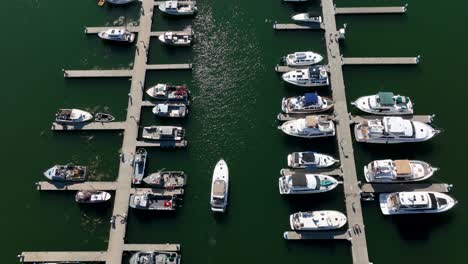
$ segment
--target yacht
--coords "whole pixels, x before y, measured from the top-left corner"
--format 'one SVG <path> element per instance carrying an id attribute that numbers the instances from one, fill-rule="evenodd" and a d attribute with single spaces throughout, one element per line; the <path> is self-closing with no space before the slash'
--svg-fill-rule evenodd
<path id="1" fill-rule="evenodd" d="M 71 123 L 69 124 L 76 123 L 82 123 L 87 122 L 93 119 L 93 115 L 88 112 L 78 109 L 59 109 L 56 115 L 55 121 L 59 123 Z"/>
<path id="2" fill-rule="evenodd" d="M 420 181 L 425 180 L 431 177 L 435 171 L 439 169 L 433 167 L 429 164 L 425 162 L 416 160 L 393 160 L 387 159 L 385 160 L 376 160 L 371 162 L 366 166 L 364 168 L 364 174 L 367 182 L 376 183 L 399 183 Z"/>
<path id="3" fill-rule="evenodd" d="M 282 58 L 282 59 L 287 66 L 293 67 L 308 66 L 319 63 L 323 60 L 323 56 L 317 53 L 310 51 L 307 51 L 303 52 L 297 52 L 290 54 L 289 54 Z"/>
<path id="4" fill-rule="evenodd" d="M 159 10 L 169 15 L 178 16 L 185 16 L 194 15 L 197 11 L 196 3 L 195 1 L 188 3 L 184 1 L 164 1 L 163 3 L 159 5 Z"/>
<path id="5" fill-rule="evenodd" d="M 415 191 L 417 192 L 406 192 L 384 193 L 380 194 L 379 201 L 381 210 L 384 215 L 413 214 L 432 213 L 439 213 L 447 211 L 452 208 L 457 204 L 456 200 L 448 195 L 436 192 Z"/>
<path id="6" fill-rule="evenodd" d="M 161 170 L 157 172 L 152 174 L 151 174 L 142 180 L 147 184 L 153 186 L 151 187 L 168 189 L 181 188 L 185 186 L 187 181 L 186 180 L 186 176 L 184 172 L 182 171 L 169 171 Z"/>
<path id="7" fill-rule="evenodd" d="M 296 22 L 308 23 L 312 23 L 321 24 L 322 22 L 322 17 L 320 16 L 315 16 L 311 14 L 307 13 L 302 13 L 292 16 L 292 20 L 293 20 Z"/>
<path id="8" fill-rule="evenodd" d="M 111 197 L 110 193 L 104 191 L 92 190 L 85 190 L 83 191 L 78 191 L 75 196 L 75 201 L 78 203 L 102 203 L 108 201 Z"/>
<path id="9" fill-rule="evenodd" d="M 148 140 L 167 141 L 180 141 L 184 139 L 185 137 L 185 129 L 181 127 L 173 126 L 150 126 L 146 127 L 143 127 L 142 139 L 143 138 Z"/>
<path id="10" fill-rule="evenodd" d="M 108 3 L 116 5 L 121 5 L 131 3 L 137 1 L 135 0 L 104 0 Z"/>
<path id="11" fill-rule="evenodd" d="M 129 261 L 130 264 L 180 264 L 181 257 L 178 253 L 174 252 L 165 252 L 159 251 L 145 252 L 141 252 L 141 251 L 132 255 L 132 256 Z"/>
<path id="12" fill-rule="evenodd" d="M 133 159 L 133 165 L 132 163 L 133 168 L 132 183 L 135 184 L 141 184 L 141 182 L 144 176 L 146 165 L 147 156 L 147 152 L 145 148 L 141 148 L 136 151 L 136 152 Z"/>
<path id="13" fill-rule="evenodd" d="M 175 118 L 181 118 L 185 117 L 188 113 L 188 108 L 186 104 L 184 103 L 176 103 L 178 102 L 171 103 L 167 102 L 169 103 L 160 103 L 156 104 L 154 108 L 152 109 L 152 113 L 156 116 L 160 117 Z"/>
<path id="14" fill-rule="evenodd" d="M 333 121 L 326 116 L 321 116 L 311 115 L 304 118 L 288 121 L 282 124 L 279 128 L 285 133 L 291 136 L 299 137 L 304 138 L 313 138 L 324 137 L 335 136 L 335 126 Z"/>
<path id="15" fill-rule="evenodd" d="M 154 99 L 160 100 L 177 101 L 188 101 L 189 93 L 190 93 L 186 86 L 185 85 L 175 86 L 177 85 L 163 84 L 156 84 L 148 89 L 146 92 L 148 95 Z"/>
<path id="16" fill-rule="evenodd" d="M 98 35 L 101 38 L 107 40 L 121 42 L 126 42 L 131 43 L 133 42 L 135 38 L 135 34 L 131 32 L 126 29 L 118 28 L 113 28 L 103 31 L 99 32 Z"/>
<path id="17" fill-rule="evenodd" d="M 331 167 L 340 161 L 332 157 L 332 156 L 314 152 L 310 151 L 306 152 L 294 152 L 288 155 L 287 160 L 289 167 L 294 168 L 304 168 L 308 169 L 323 168 Z"/>
<path id="18" fill-rule="evenodd" d="M 330 109 L 334 106 L 334 102 L 331 99 L 317 95 L 317 93 L 307 93 L 302 96 L 291 97 L 282 99 L 282 112 L 290 114 L 304 114 L 321 112 L 326 111 Z"/>
<path id="19" fill-rule="evenodd" d="M 428 140 L 432 138 L 440 132 L 440 130 L 438 130 L 425 123 L 417 121 L 407 120 L 400 117 L 384 117 L 381 119 L 366 119 L 354 126 L 355 137 L 357 142 L 359 142 L 389 144 L 397 143 L 416 142 L 420 142 Z"/>
<path id="20" fill-rule="evenodd" d="M 87 167 L 85 166 L 74 165 L 70 163 L 66 165 L 55 165 L 43 173 L 46 178 L 51 181 L 60 181 L 77 182 L 86 180 L 88 175 Z"/>
<path id="21" fill-rule="evenodd" d="M 212 182 L 210 202 L 212 212 L 225 212 L 226 208 L 228 204 L 228 199 L 229 177 L 229 172 L 228 167 L 225 161 L 222 158 L 216 165 L 213 173 Z"/>
<path id="22" fill-rule="evenodd" d="M 329 81 L 328 74 L 324 66 L 318 65 L 316 66 L 311 66 L 305 69 L 300 69 L 293 71 L 287 72 L 282 75 L 282 79 L 286 82 L 297 86 L 304 87 L 312 87 L 325 86 L 329 85 Z"/>
<path id="23" fill-rule="evenodd" d="M 322 211 L 316 211 L 300 212 L 290 215 L 290 226 L 292 230 L 304 231 L 308 231 L 329 230 L 338 229 L 344 226 L 347 222 L 347 217 L 342 213 L 337 211 L 327 210 Z"/>
<path id="24" fill-rule="evenodd" d="M 295 173 L 288 175 L 284 175 L 279 178 L 279 188 L 280 194 L 304 194 L 321 193 L 325 192 L 330 191 L 337 187 L 341 183 L 331 176 L 318 174 L 312 174 Z"/>
<path id="25" fill-rule="evenodd" d="M 364 96 L 359 98 L 350 104 L 355 106 L 362 111 L 373 114 L 382 115 L 400 115 L 413 114 L 413 105 L 409 97 L 397 95 L 391 92 L 380 92 L 376 95 Z"/>
<path id="26" fill-rule="evenodd" d="M 172 32 L 165 32 L 165 33 L 159 36 L 158 38 L 162 43 L 173 46 L 190 46 L 192 43 L 192 35 L 188 34 L 180 34 Z"/>
<path id="27" fill-rule="evenodd" d="M 145 193 L 137 193 L 130 196 L 130 201 L 129 205 L 131 208 L 147 210 L 155 210 L 168 211 L 172 211 L 176 209 L 176 203 L 177 197 L 174 195 L 168 195 L 160 194 L 149 192 Z"/>

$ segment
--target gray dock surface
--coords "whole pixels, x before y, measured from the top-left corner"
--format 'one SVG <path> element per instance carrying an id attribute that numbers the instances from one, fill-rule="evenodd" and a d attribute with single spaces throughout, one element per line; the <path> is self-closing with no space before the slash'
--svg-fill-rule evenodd
<path id="1" fill-rule="evenodd" d="M 343 172 L 341 168 L 327 168 L 307 169 L 294 169 L 287 168 L 280 170 L 282 171 L 284 175 L 291 175 L 296 173 L 301 174 L 321 174 L 333 176 L 342 176 Z"/>
<path id="2" fill-rule="evenodd" d="M 137 26 L 129 26 L 125 27 L 125 26 L 126 25 L 121 26 L 115 26 L 97 27 L 86 27 L 85 29 L 85 33 L 88 34 L 97 34 L 100 32 L 115 28 L 121 29 L 125 29 L 125 28 L 129 31 L 135 33 L 139 31 L 139 27 Z"/>
<path id="3" fill-rule="evenodd" d="M 163 195 L 183 195 L 184 193 L 184 189 L 179 188 L 170 190 L 165 189 L 147 188 L 133 188 L 130 190 L 130 194 L 138 194 L 151 192 L 152 193 Z"/>
<path id="4" fill-rule="evenodd" d="M 38 262 L 42 263 L 49 262 L 105 262 L 107 258 L 107 253 L 103 251 L 92 252 L 92 251 L 88 252 L 82 251 L 83 252 L 78 251 L 72 252 L 62 251 L 51 251 L 49 252 L 22 252 L 20 255 L 20 262 Z"/>
<path id="5" fill-rule="evenodd" d="M 401 117 L 404 119 L 420 122 L 429 124 L 433 122 L 434 116 L 428 115 L 402 115 Z M 378 115 L 380 116 L 374 115 L 367 115 L 365 116 L 350 116 L 351 122 L 352 123 L 359 123 L 365 120 L 374 119 L 381 119 L 386 116 L 382 115 Z"/>
<path id="6" fill-rule="evenodd" d="M 311 25 L 305 24 L 300 24 L 290 23 L 284 24 L 276 23 L 272 25 L 275 30 L 317 30 L 324 29 L 324 25 L 322 24 L 309 24 Z"/>
<path id="7" fill-rule="evenodd" d="M 331 240 L 335 239 L 342 240 L 351 240 L 351 238 L 348 232 L 346 231 L 287 231 L 283 233 L 283 235 L 284 239 L 289 240 Z"/>
<path id="8" fill-rule="evenodd" d="M 64 70 L 63 74 L 65 78 L 102 78 L 121 77 L 119 78 L 127 77 L 131 77 L 133 73 L 133 70 L 129 69 L 118 69 L 114 70 Z"/>
<path id="9" fill-rule="evenodd" d="M 148 70 L 191 70 L 192 68 L 192 64 L 153 64 L 151 65 L 147 65 L 146 68 Z"/>
<path id="10" fill-rule="evenodd" d="M 123 248 L 124 248 L 124 251 L 147 251 L 145 252 L 154 251 L 164 251 L 175 252 L 180 251 L 180 244 L 125 244 Z"/>
<path id="11" fill-rule="evenodd" d="M 53 122 L 51 128 L 51 130 L 56 131 L 75 131 L 84 130 L 82 131 L 91 130 L 124 130 L 126 125 L 126 122 L 94 122 L 82 124 L 63 124 L 55 122 Z"/>
<path id="12" fill-rule="evenodd" d="M 335 116 L 334 115 L 330 115 L 325 112 L 323 113 L 305 114 L 293 114 L 279 113 L 277 116 L 277 120 L 282 121 L 288 121 L 295 120 L 300 118 L 304 118 L 307 116 L 313 115 L 317 115 L 325 117 L 331 120 L 335 120 Z"/>
<path id="13" fill-rule="evenodd" d="M 361 15 L 368 14 L 401 14 L 406 13 L 407 9 L 407 6 L 396 6 L 394 7 L 339 7 L 335 8 L 335 14 L 340 15 L 346 15 L 363 14 Z"/>
<path id="14" fill-rule="evenodd" d="M 117 189 L 117 185 L 116 182 L 102 182 L 98 181 L 94 182 L 91 181 L 74 183 L 70 182 L 57 182 L 41 181 L 36 183 L 37 189 L 41 191 L 67 191 L 90 190 L 113 191 Z"/>
<path id="15" fill-rule="evenodd" d="M 425 191 L 440 192 L 445 193 L 450 192 L 451 188 L 450 184 L 440 183 L 416 183 L 394 184 L 373 184 L 368 183 L 360 185 L 362 192 L 369 193 L 388 193 L 392 192 L 413 191 Z"/>
<path id="16" fill-rule="evenodd" d="M 140 141 L 136 142 L 136 147 L 140 147 L 147 148 L 152 147 L 171 148 L 175 147 L 179 148 L 186 147 L 188 144 L 186 140 L 182 140 L 184 141 L 157 141 L 153 142 L 149 141 Z"/>
<path id="17" fill-rule="evenodd" d="M 420 58 L 418 57 L 343 57 L 342 61 L 343 65 L 414 65 L 419 63 Z"/>
<path id="18" fill-rule="evenodd" d="M 193 31 L 191 30 L 175 31 L 168 30 L 166 31 L 155 31 L 150 33 L 150 36 L 153 37 L 158 37 L 166 32 L 173 32 L 174 34 L 183 35 L 193 35 Z"/>

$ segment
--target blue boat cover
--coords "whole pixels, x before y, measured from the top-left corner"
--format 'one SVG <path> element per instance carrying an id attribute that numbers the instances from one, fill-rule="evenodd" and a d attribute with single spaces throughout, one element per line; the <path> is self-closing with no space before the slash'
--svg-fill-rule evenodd
<path id="1" fill-rule="evenodd" d="M 316 104 L 318 103 L 318 98 L 317 93 L 306 93 L 305 96 L 305 102 L 307 105 Z"/>

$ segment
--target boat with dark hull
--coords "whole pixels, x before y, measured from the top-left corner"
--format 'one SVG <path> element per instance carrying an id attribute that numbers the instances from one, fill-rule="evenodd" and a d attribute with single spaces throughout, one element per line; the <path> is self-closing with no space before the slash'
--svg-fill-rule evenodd
<path id="1" fill-rule="evenodd" d="M 186 178 L 186 174 L 182 171 L 169 171 L 161 170 L 157 172 L 150 175 L 143 179 L 143 182 L 153 187 L 158 188 L 168 189 L 181 188 L 185 186 L 187 182 Z"/>
<path id="2" fill-rule="evenodd" d="M 55 165 L 46 171 L 44 172 L 44 176 L 51 181 L 79 182 L 87 180 L 87 167 L 85 166 L 74 165 L 71 163 L 66 165 Z"/>

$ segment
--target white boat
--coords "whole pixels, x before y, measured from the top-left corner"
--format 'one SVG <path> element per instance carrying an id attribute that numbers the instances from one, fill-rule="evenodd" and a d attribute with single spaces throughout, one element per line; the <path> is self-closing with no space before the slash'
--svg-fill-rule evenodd
<path id="1" fill-rule="evenodd" d="M 145 149 L 141 148 L 136 151 L 136 152 L 133 159 L 133 165 L 132 163 L 133 168 L 132 183 L 135 184 L 141 184 L 141 182 L 144 176 L 145 172 L 147 156 L 147 152 Z"/>
<path id="2" fill-rule="evenodd" d="M 291 136 L 299 137 L 304 138 L 311 138 L 324 137 L 335 136 L 335 126 L 333 121 L 326 116 L 311 115 L 304 118 L 288 121 L 282 124 L 279 128 L 285 133 Z"/>
<path id="3" fill-rule="evenodd" d="M 194 15 L 197 11 L 196 2 L 194 1 L 190 3 L 189 3 L 182 1 L 165 1 L 164 3 L 159 5 L 159 10 L 167 14 L 177 16 L 185 16 Z"/>
<path id="4" fill-rule="evenodd" d="M 148 193 L 137 193 L 130 196 L 130 201 L 129 205 L 131 208 L 147 210 L 172 211 L 176 210 L 177 196 L 173 195 L 166 195 L 158 193 L 146 192 Z"/>
<path id="5" fill-rule="evenodd" d="M 108 3 L 116 5 L 122 5 L 134 2 L 137 0 L 104 0 Z"/>
<path id="6" fill-rule="evenodd" d="M 305 69 L 300 69 L 293 71 L 287 72 L 282 75 L 282 79 L 286 82 L 297 86 L 304 87 L 312 87 L 325 86 L 329 85 L 329 81 L 328 74 L 324 66 L 318 65 L 316 66 L 310 66 Z"/>
<path id="7" fill-rule="evenodd" d="M 364 174 L 367 182 L 376 183 L 395 183 L 412 182 L 425 180 L 431 177 L 435 171 L 439 169 L 433 167 L 429 164 L 425 162 L 416 160 L 393 160 L 387 159 L 385 160 L 376 160 L 371 162 L 366 166 L 364 168 Z"/>
<path id="8" fill-rule="evenodd" d="M 78 182 L 87 180 L 88 172 L 86 166 L 74 165 L 70 163 L 65 165 L 55 165 L 47 170 L 43 173 L 46 178 L 51 181 L 57 181 Z"/>
<path id="9" fill-rule="evenodd" d="M 153 114 L 160 117 L 175 118 L 181 118 L 185 117 L 188 113 L 188 108 L 186 104 L 182 103 L 158 103 L 160 104 L 156 104 L 152 111 Z"/>
<path id="10" fill-rule="evenodd" d="M 153 251 L 149 252 L 141 252 L 141 251 L 136 253 L 130 258 L 129 263 L 132 264 L 179 264 L 181 259 L 181 257 L 178 253 L 174 252 Z"/>
<path id="11" fill-rule="evenodd" d="M 190 93 L 188 89 L 185 85 L 177 85 L 165 84 L 159 83 L 149 88 L 146 92 L 151 98 L 159 100 L 178 101 L 184 101 L 188 103 L 188 98 Z"/>
<path id="12" fill-rule="evenodd" d="M 329 230 L 338 229 L 344 226 L 347 222 L 347 217 L 342 213 L 337 211 L 329 210 L 325 210 L 323 211 L 315 211 L 301 212 L 295 213 L 290 215 L 290 226 L 292 230 L 305 231 L 310 231 Z"/>
<path id="13" fill-rule="evenodd" d="M 292 16 L 292 20 L 296 21 L 294 22 L 310 23 L 314 23 L 321 24 L 322 22 L 322 17 L 320 16 L 315 16 L 311 14 L 307 13 L 302 13 Z"/>
<path id="14" fill-rule="evenodd" d="M 180 34 L 172 32 L 165 32 L 165 33 L 159 36 L 158 38 L 162 43 L 173 46 L 190 46 L 192 42 L 192 35 L 188 34 Z"/>
<path id="15" fill-rule="evenodd" d="M 332 156 L 314 152 L 309 151 L 307 152 L 294 152 L 288 155 L 287 160 L 289 167 L 294 168 L 305 168 L 310 169 L 331 167 L 339 161 L 332 157 Z"/>
<path id="16" fill-rule="evenodd" d="M 133 42 L 135 38 L 135 34 L 125 29 L 119 28 L 113 28 L 97 33 L 100 38 L 113 41 L 124 42 L 132 43 Z"/>
<path id="17" fill-rule="evenodd" d="M 417 121 L 407 120 L 400 117 L 384 117 L 381 119 L 366 119 L 354 126 L 355 137 L 357 142 L 359 142 L 389 144 L 397 143 L 416 142 L 420 142 L 428 140 L 432 138 L 440 132 L 440 130 L 436 129 L 425 123 Z"/>
<path id="18" fill-rule="evenodd" d="M 279 178 L 279 190 L 280 194 L 306 194 L 321 193 L 325 192 L 330 191 L 337 187 L 341 183 L 331 176 L 319 174 L 313 174 L 293 173 L 295 174 L 285 175 Z"/>
<path id="19" fill-rule="evenodd" d="M 362 111 L 373 114 L 382 115 L 400 115 L 413 114 L 413 105 L 409 97 L 399 95 L 395 95 L 391 92 L 380 92 L 376 95 L 364 96 L 359 98 L 350 104 L 355 106 Z"/>
<path id="20" fill-rule="evenodd" d="M 93 115 L 88 112 L 78 109 L 59 109 L 56 115 L 55 121 L 59 123 L 81 123 L 89 121 L 93 119 Z"/>
<path id="21" fill-rule="evenodd" d="M 290 54 L 286 55 L 283 59 L 284 63 L 288 66 L 293 67 L 308 66 L 319 63 L 323 60 L 323 56 L 317 53 L 310 51 L 307 51 L 303 52 L 297 52 Z"/>
<path id="22" fill-rule="evenodd" d="M 419 191 L 415 192 L 406 192 L 384 193 L 380 194 L 379 199 L 380 207 L 383 214 L 386 215 L 412 214 L 433 213 L 439 213 L 447 211 L 452 208 L 457 204 L 456 200 L 450 196 L 439 192 L 430 192 Z"/>
<path id="23" fill-rule="evenodd" d="M 212 184 L 210 202 L 212 212 L 225 212 L 228 202 L 229 177 L 228 167 L 225 161 L 222 158 L 216 165 L 214 169 L 212 180 Z"/>
<path id="24" fill-rule="evenodd" d="M 330 109 L 334 106 L 334 102 L 331 99 L 317 95 L 317 93 L 307 93 L 302 96 L 291 97 L 282 99 L 282 112 L 290 114 L 301 114 L 314 113 L 326 111 Z"/>
<path id="25" fill-rule="evenodd" d="M 173 126 L 149 126 L 147 127 L 143 127 L 142 138 L 149 140 L 164 141 L 180 141 L 184 139 L 185 137 L 185 129 L 181 127 Z"/>
<path id="26" fill-rule="evenodd" d="M 81 191 L 78 191 L 75 196 L 75 201 L 78 203 L 101 203 L 110 200 L 111 196 L 111 194 L 107 192 L 103 191 L 93 190 L 85 190 Z"/>

